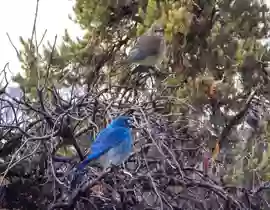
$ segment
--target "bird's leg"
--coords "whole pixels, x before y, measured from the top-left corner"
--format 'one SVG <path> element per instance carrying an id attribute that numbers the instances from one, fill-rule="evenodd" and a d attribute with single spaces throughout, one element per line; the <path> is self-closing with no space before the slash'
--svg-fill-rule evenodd
<path id="1" fill-rule="evenodd" d="M 132 176 L 133 175 L 126 170 L 125 169 L 124 163 L 123 165 L 122 163 L 123 168 L 121 168 L 117 165 L 111 164 L 111 171 L 114 173 L 121 172 L 125 174 L 130 176 L 131 178 Z"/>
<path id="2" fill-rule="evenodd" d="M 128 175 L 132 178 L 133 177 L 131 173 L 126 170 L 125 165 L 126 164 L 122 163 L 123 169 L 121 169 L 122 173 Z"/>
<path id="3" fill-rule="evenodd" d="M 117 165 L 111 164 L 111 170 L 113 173 L 117 173 L 117 172 L 119 168 Z"/>

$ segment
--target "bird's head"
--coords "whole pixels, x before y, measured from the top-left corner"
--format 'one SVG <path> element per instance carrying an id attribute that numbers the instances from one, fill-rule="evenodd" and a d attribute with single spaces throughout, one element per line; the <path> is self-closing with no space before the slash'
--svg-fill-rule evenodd
<path id="1" fill-rule="evenodd" d="M 131 118 L 127 116 L 121 116 L 113 120 L 110 124 L 110 126 L 115 127 L 131 127 Z"/>
<path id="2" fill-rule="evenodd" d="M 160 23 L 154 23 L 151 27 L 149 32 L 150 32 L 151 35 L 158 36 L 164 36 L 164 25 Z"/>

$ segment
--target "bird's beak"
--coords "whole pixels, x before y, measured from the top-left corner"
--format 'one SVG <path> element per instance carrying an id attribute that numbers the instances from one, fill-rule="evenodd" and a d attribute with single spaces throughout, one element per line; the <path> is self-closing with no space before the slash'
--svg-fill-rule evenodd
<path id="1" fill-rule="evenodd" d="M 134 124 L 134 120 L 133 119 L 129 119 L 128 122 L 130 128 L 135 128 Z"/>

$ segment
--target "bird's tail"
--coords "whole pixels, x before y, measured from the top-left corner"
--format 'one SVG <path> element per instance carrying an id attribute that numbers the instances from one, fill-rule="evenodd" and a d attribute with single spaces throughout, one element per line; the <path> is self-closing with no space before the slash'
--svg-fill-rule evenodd
<path id="1" fill-rule="evenodd" d="M 76 188 L 77 184 L 81 183 L 82 179 L 83 179 L 84 175 L 86 172 L 84 169 L 89 162 L 91 162 L 91 159 L 92 161 L 91 155 L 89 156 L 73 169 L 72 173 L 71 188 L 74 189 Z"/>
<path id="2" fill-rule="evenodd" d="M 86 172 L 84 169 L 91 161 L 95 160 L 100 157 L 100 156 L 104 154 L 104 151 L 101 152 L 93 153 L 89 155 L 78 165 L 74 168 L 72 173 L 73 175 L 73 177 L 71 182 L 71 186 L 74 190 L 74 188 L 77 184 L 81 182 L 83 177 Z"/>
<path id="3" fill-rule="evenodd" d="M 91 162 L 92 159 L 89 159 L 88 157 L 80 163 L 76 168 L 76 171 L 82 171 L 86 166 L 87 164 L 88 166 L 89 162 Z"/>
<path id="4" fill-rule="evenodd" d="M 86 172 L 83 170 L 78 171 L 76 168 L 75 168 L 72 173 L 71 178 L 72 176 L 71 181 L 71 189 L 76 189 L 78 184 L 80 184 L 82 181 Z"/>
<path id="5" fill-rule="evenodd" d="M 92 161 L 97 159 L 98 158 L 105 153 L 103 152 L 105 151 L 103 151 L 99 152 L 93 153 L 89 155 L 76 167 L 77 171 L 82 171 L 86 166 L 87 165 Z"/>

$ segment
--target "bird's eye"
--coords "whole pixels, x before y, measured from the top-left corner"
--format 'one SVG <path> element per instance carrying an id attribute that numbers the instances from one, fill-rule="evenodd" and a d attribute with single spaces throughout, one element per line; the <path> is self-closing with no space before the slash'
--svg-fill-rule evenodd
<path id="1" fill-rule="evenodd" d="M 164 33 L 164 29 L 156 29 L 155 32 L 158 33 Z"/>
<path id="2" fill-rule="evenodd" d="M 130 119 L 126 121 L 126 125 L 129 126 L 133 123 L 132 122 Z"/>

